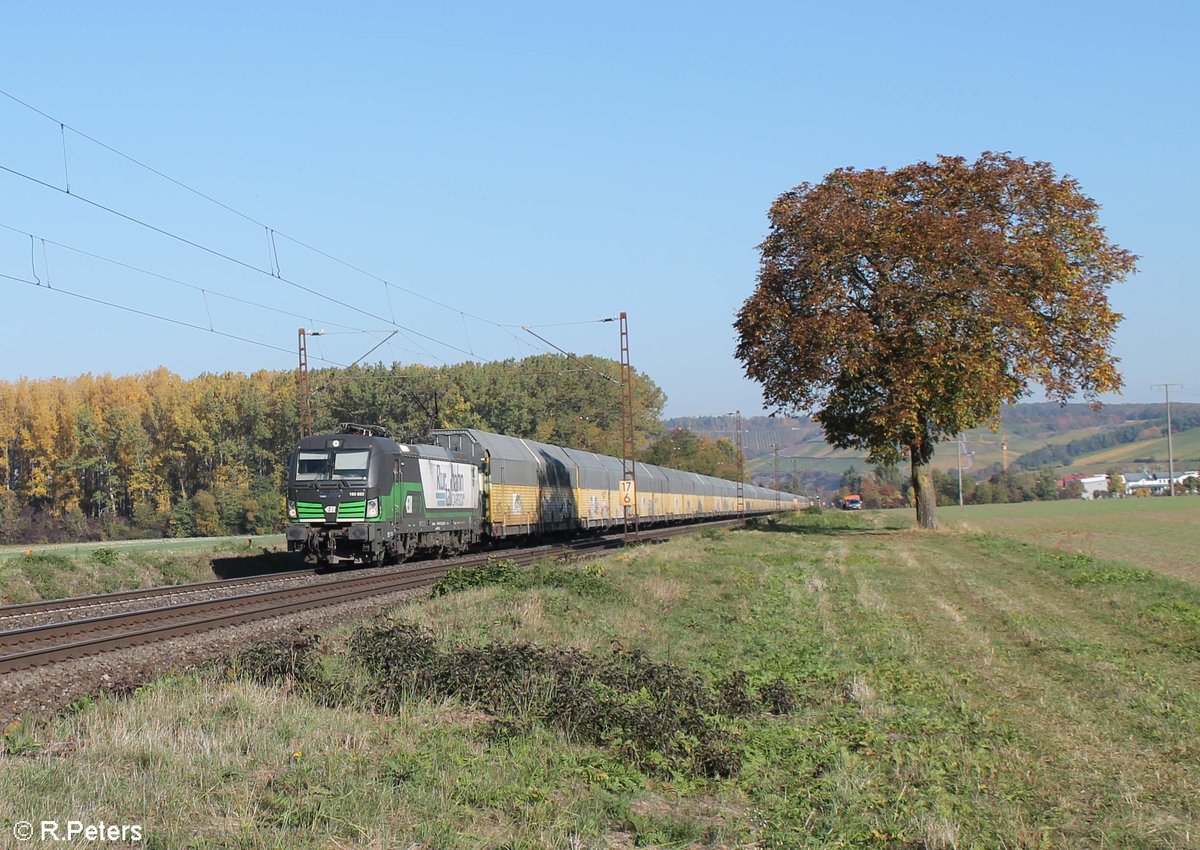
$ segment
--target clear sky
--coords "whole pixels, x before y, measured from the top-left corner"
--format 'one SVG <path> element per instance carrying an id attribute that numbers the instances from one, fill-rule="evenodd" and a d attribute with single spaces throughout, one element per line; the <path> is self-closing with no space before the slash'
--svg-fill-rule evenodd
<path id="1" fill-rule="evenodd" d="M 0 96 L 0 164 L 58 188 L 0 171 L 0 223 L 17 231 L 0 230 L 0 274 L 50 283 L 39 287 L 0 278 L 6 318 L 0 378 L 143 371 L 161 365 L 188 377 L 206 371 L 293 368 L 297 327 L 339 331 L 312 340 L 312 365 L 353 362 L 397 323 L 426 336 L 400 332 L 368 358 L 432 363 L 517 357 L 546 348 L 519 325 L 554 325 L 629 312 L 633 363 L 664 387 L 670 416 L 761 409 L 761 396 L 734 358 L 733 314 L 753 289 L 768 206 L 780 192 L 842 166 L 893 167 L 937 156 L 996 150 L 1054 163 L 1104 206 L 1100 218 L 1114 241 L 1141 256 L 1139 273 L 1111 294 L 1124 319 L 1116 338 L 1130 402 L 1162 399 L 1150 383 L 1184 383 L 1171 398 L 1200 402 L 1196 346 L 1200 299 L 1195 270 L 1199 3 L 1063 2 L 983 4 L 917 2 L 685 4 L 79 2 L 6 2 L 0 88 L 53 117 L 52 121 Z M 618 335 L 613 323 L 539 327 L 538 332 L 562 349 L 617 357 Z M 49 289 L 64 289 L 276 346 L 267 348 L 84 301 Z M 231 213 L 89 142 L 82 132 L 247 215 Z M 240 261 L 231 262 L 91 206 L 81 196 Z M 171 282 L 65 249 L 62 244 L 170 278 Z M 365 275 L 301 247 L 293 238 L 370 273 Z"/>

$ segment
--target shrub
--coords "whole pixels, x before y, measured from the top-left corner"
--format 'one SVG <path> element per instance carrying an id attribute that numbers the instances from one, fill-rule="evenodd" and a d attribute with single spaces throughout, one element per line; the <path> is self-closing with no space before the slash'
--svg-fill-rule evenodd
<path id="1" fill-rule="evenodd" d="M 39 553 L 18 558 L 21 570 L 42 599 L 62 598 L 68 595 L 68 585 L 63 581 L 77 570 L 74 563 L 67 556 L 52 553 Z"/>
<path id="2" fill-rule="evenodd" d="M 451 570 L 431 589 L 431 597 L 438 597 L 478 587 L 499 585 L 523 589 L 539 587 L 554 587 L 563 588 L 583 596 L 601 598 L 616 592 L 616 587 L 604 577 L 603 570 L 597 566 L 590 564 L 581 569 L 568 564 L 541 562 L 524 572 L 513 560 L 489 560 L 482 567 L 462 567 Z"/>
<path id="3" fill-rule="evenodd" d="M 451 570 L 432 587 L 431 597 L 437 597 L 477 587 L 493 585 L 509 585 L 519 580 L 521 573 L 520 567 L 512 560 L 495 560 L 489 558 L 485 565 L 478 567 L 459 567 Z"/>
<path id="4" fill-rule="evenodd" d="M 231 676 L 248 679 L 265 684 L 290 684 L 311 685 L 321 680 L 321 667 L 313 653 L 319 642 L 318 635 L 304 638 L 254 643 L 241 650 L 226 662 L 226 667 Z"/>
<path id="5" fill-rule="evenodd" d="M 617 648 L 604 656 L 525 643 L 493 642 L 483 646 L 440 648 L 430 632 L 412 623 L 396 623 L 358 628 L 350 640 L 350 652 L 364 667 L 378 708 L 395 712 L 405 700 L 416 698 L 454 698 L 480 706 L 496 716 L 485 735 L 494 744 L 522 735 L 534 722 L 552 726 L 577 739 L 613 749 L 644 771 L 668 774 L 679 773 L 696 776 L 735 776 L 741 769 L 741 755 L 735 740 L 723 726 L 723 718 L 753 713 L 763 703 L 777 707 L 792 692 L 775 687 L 769 696 L 753 697 L 745 672 L 735 672 L 713 688 L 694 672 L 652 660 L 645 653 Z"/>
<path id="6" fill-rule="evenodd" d="M 101 547 L 92 551 L 91 556 L 91 560 L 96 563 L 104 566 L 113 567 L 119 562 L 119 553 L 114 549 L 107 547 Z"/>
<path id="7" fill-rule="evenodd" d="M 799 697 L 794 686 L 780 678 L 776 678 L 761 687 L 759 695 L 760 701 L 763 707 L 769 714 L 782 715 L 792 712 L 798 704 Z"/>

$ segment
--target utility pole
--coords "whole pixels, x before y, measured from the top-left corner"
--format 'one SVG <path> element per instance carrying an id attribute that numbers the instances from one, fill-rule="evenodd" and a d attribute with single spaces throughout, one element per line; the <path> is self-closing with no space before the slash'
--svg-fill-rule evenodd
<path id="1" fill-rule="evenodd" d="M 736 490 L 737 504 L 737 509 L 740 515 L 745 515 L 744 487 L 745 465 L 743 423 L 739 408 L 736 412 L 737 418 L 736 428 L 738 467 L 738 477 Z"/>
<path id="2" fill-rule="evenodd" d="M 740 516 L 745 514 L 744 490 L 744 463 L 742 419 L 740 409 L 733 412 L 725 414 L 736 416 L 735 434 L 737 454 L 737 475 L 736 488 L 737 510 Z"/>
<path id="3" fill-rule="evenodd" d="M 779 444 L 773 443 L 771 447 L 773 452 L 773 471 L 772 488 L 775 492 L 775 504 L 777 512 L 781 508 L 779 490 Z"/>
<path id="4" fill-rule="evenodd" d="M 956 441 L 957 452 L 958 480 L 958 501 L 959 507 L 963 507 L 962 467 L 962 435 L 959 434 Z"/>
<path id="5" fill-rule="evenodd" d="M 1168 448 L 1169 478 L 1169 495 L 1173 497 L 1175 494 L 1175 488 L 1173 458 L 1173 447 L 1171 425 L 1171 417 L 1169 395 L 1169 388 L 1173 386 L 1182 388 L 1183 385 L 1178 383 L 1165 383 L 1163 384 L 1151 385 L 1151 388 L 1163 387 L 1164 391 L 1166 410 L 1167 442 Z"/>
<path id="6" fill-rule="evenodd" d="M 636 461 L 634 455 L 635 442 L 632 400 L 632 373 L 629 350 L 627 314 L 622 311 L 619 315 L 620 330 L 622 425 L 622 440 L 623 450 L 622 459 L 623 477 L 621 485 L 621 497 L 624 525 L 624 533 L 627 538 L 630 532 L 631 518 L 634 533 L 639 532 L 639 521 L 636 488 Z"/>
<path id="7" fill-rule="evenodd" d="M 297 371 L 297 400 L 299 417 L 300 434 L 301 438 L 312 434 L 312 417 L 309 374 L 308 367 L 306 329 L 302 327 L 298 329 L 298 349 L 299 363 Z"/>

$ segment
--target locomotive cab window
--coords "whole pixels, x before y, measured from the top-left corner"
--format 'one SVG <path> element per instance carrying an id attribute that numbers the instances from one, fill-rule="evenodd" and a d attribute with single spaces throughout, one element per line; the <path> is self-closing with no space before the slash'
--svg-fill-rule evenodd
<path id="1" fill-rule="evenodd" d="M 359 480 L 367 478 L 369 458 L 369 449 L 346 449 L 330 453 L 326 451 L 299 451 L 297 458 L 297 465 L 295 477 L 297 481 L 336 480 Z"/>
<path id="2" fill-rule="evenodd" d="M 322 451 L 299 451 L 295 478 L 299 481 L 316 480 L 326 477 L 326 471 L 328 464 L 328 452 Z"/>
<path id="3" fill-rule="evenodd" d="M 334 452 L 332 478 L 337 479 L 363 479 L 367 478 L 369 458 L 369 449 L 360 450 L 343 450 Z"/>

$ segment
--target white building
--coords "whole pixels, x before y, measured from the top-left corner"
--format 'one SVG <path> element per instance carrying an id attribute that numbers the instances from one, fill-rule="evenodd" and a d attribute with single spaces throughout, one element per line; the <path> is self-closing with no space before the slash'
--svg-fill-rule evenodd
<path id="1" fill-rule="evenodd" d="M 1161 476 L 1144 470 L 1140 478 L 1135 479 L 1130 476 L 1126 477 L 1125 491 L 1128 496 L 1139 490 L 1149 491 L 1153 495 L 1158 495 L 1169 491 L 1169 486 L 1172 479 L 1166 475 Z M 1185 471 L 1175 476 L 1174 480 L 1177 486 L 1188 478 L 1200 478 L 1200 471 Z"/>
<path id="2" fill-rule="evenodd" d="M 1082 476 L 1077 479 L 1083 489 L 1082 498 L 1091 500 L 1097 498 L 1097 493 L 1102 493 L 1107 494 L 1109 487 L 1109 480 L 1107 474 L 1097 474 L 1099 475 Z"/>

